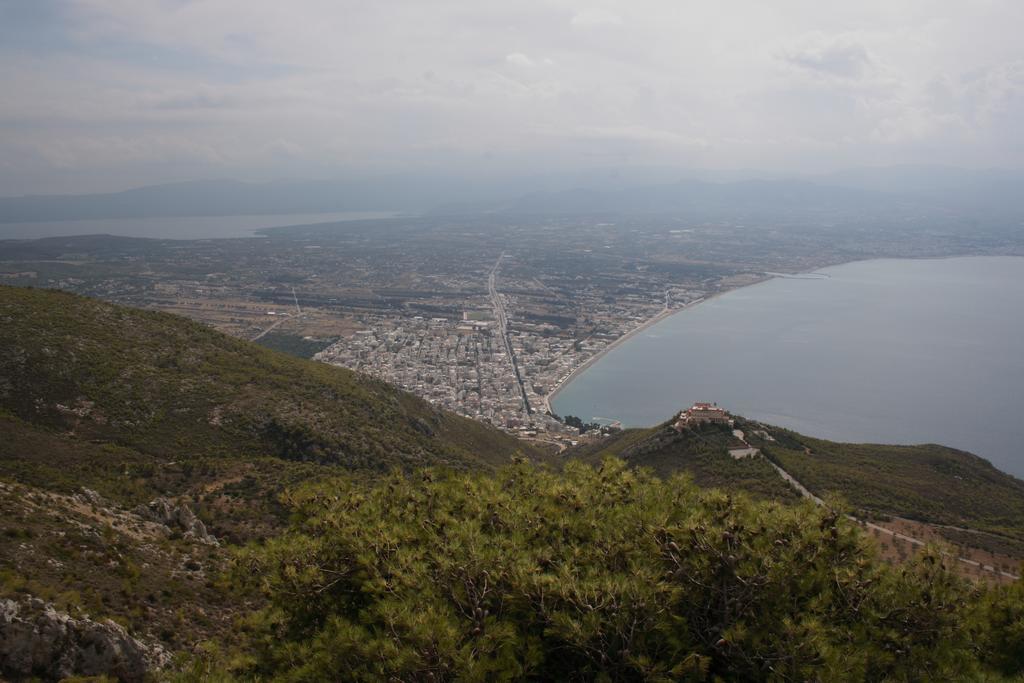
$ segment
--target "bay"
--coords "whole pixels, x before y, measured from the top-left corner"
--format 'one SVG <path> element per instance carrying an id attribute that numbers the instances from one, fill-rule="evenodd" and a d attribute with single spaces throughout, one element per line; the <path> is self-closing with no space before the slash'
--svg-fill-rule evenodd
<path id="1" fill-rule="evenodd" d="M 1021 408 L 1024 403 L 1024 257 L 965 257 L 934 260 L 871 260 L 818 270 L 827 277 L 811 279 L 778 278 L 723 294 L 663 320 L 615 348 L 567 385 L 551 402 L 557 414 L 619 419 L 626 427 L 658 424 L 694 401 L 715 401 L 735 413 L 830 440 L 884 443 L 940 443 L 982 455 L 1002 470 L 1024 478 Z"/>

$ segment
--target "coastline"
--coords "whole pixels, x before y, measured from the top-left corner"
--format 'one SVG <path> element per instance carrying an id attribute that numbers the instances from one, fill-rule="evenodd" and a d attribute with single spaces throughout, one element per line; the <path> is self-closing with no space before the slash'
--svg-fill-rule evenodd
<path id="1" fill-rule="evenodd" d="M 759 279 L 749 283 L 720 290 L 708 296 L 697 299 L 679 308 L 673 309 L 664 309 L 654 316 L 644 321 L 613 341 L 558 381 L 553 389 L 544 396 L 542 406 L 546 412 L 553 413 L 552 402 L 572 381 L 616 347 L 664 319 L 724 294 L 778 278 L 801 279 L 824 279 L 830 276 L 817 271 L 868 261 L 889 260 L 944 260 L 961 258 L 1010 256 L 1024 258 L 1024 254 L 1008 253 L 966 253 L 960 254 L 933 256 L 893 256 L 871 257 L 847 261 L 825 262 L 812 266 L 805 270 L 789 273 L 764 271 Z M 825 276 L 823 278 L 806 276 Z"/>
<path id="2" fill-rule="evenodd" d="M 779 276 L 772 274 L 765 274 L 755 281 L 735 287 L 726 288 L 704 297 L 693 300 L 678 308 L 664 309 L 652 317 L 647 319 L 614 340 L 574 369 L 568 374 L 557 382 L 554 388 L 543 397 L 543 407 L 546 412 L 553 414 L 552 402 L 562 390 L 581 374 L 611 351 L 640 333 L 675 314 L 683 312 L 724 294 L 744 288 L 760 284 Z"/>
<path id="3" fill-rule="evenodd" d="M 782 376 L 772 360 L 779 349 L 785 349 L 782 359 L 799 370 L 803 360 L 798 344 L 815 344 L 820 349 L 840 348 L 843 352 L 823 351 L 818 364 L 832 372 L 833 387 L 849 381 L 850 391 L 870 395 L 860 375 L 843 368 L 842 357 L 863 357 L 865 353 L 853 343 L 843 350 L 841 344 L 831 345 L 832 339 L 850 340 L 830 334 L 819 338 L 830 343 L 817 343 L 803 335 L 786 336 L 788 321 L 785 301 L 777 309 L 768 305 L 776 291 L 818 290 L 817 282 L 788 286 L 781 280 L 736 297 L 738 308 L 727 313 L 719 304 L 701 313 L 726 341 L 730 335 L 745 336 L 763 322 L 784 316 L 778 327 L 773 327 L 767 350 L 750 341 L 737 346 L 739 358 L 748 360 L 739 368 L 720 354 L 713 361 L 733 375 L 721 383 L 722 371 L 708 368 L 706 363 L 687 371 L 685 361 L 675 359 L 679 345 L 670 339 L 653 340 L 679 333 L 680 345 L 699 336 L 703 352 L 715 356 L 718 337 L 701 337 L 703 327 L 686 319 L 671 323 L 609 359 L 585 381 L 588 391 L 572 390 L 562 400 L 562 390 L 590 367 L 580 368 L 548 395 L 551 402 L 564 401 L 558 414 L 629 416 L 628 424 L 638 426 L 653 425 L 676 408 L 673 374 L 660 372 L 656 367 L 682 365 L 688 385 L 682 393 L 716 397 L 746 417 L 839 442 L 898 444 L 938 443 L 978 455 L 1000 470 L 1020 477 L 1021 462 L 1013 457 L 1013 444 L 989 418 L 1008 404 L 994 401 L 992 410 L 973 416 L 950 412 L 949 419 L 935 419 L 942 413 L 940 379 L 947 368 L 913 355 L 924 370 L 891 386 L 907 398 L 893 411 L 903 419 L 891 419 L 866 411 L 858 414 L 856 401 L 838 402 L 826 410 L 802 392 L 792 391 L 792 401 L 783 406 L 774 387 L 746 387 L 741 379 L 757 367 L 776 381 Z M 930 288 L 911 286 L 902 307 L 923 300 L 924 292 L 944 291 L 943 298 L 962 310 L 964 301 L 992 301 L 996 291 L 1007 296 L 1006 303 L 1019 298 L 1021 257 L 1015 254 L 969 254 L 909 258 L 871 258 L 819 266 L 835 285 L 826 285 L 836 291 L 796 297 L 791 303 L 811 302 L 814 311 L 807 320 L 828 316 L 834 300 L 842 300 L 849 291 L 857 310 L 876 311 L 878 305 L 862 301 L 884 290 L 864 289 L 863 285 L 920 281 Z M 978 395 L 1012 396 L 1021 383 L 1008 372 L 1022 370 L 1018 363 L 1002 363 L 999 381 L 966 368 L 947 374 L 962 391 L 979 391 Z M 863 330 L 847 325 L 853 334 L 864 334 L 866 339 L 893 340 L 883 316 L 874 316 Z M 1007 334 L 989 334 L 1000 357 L 1016 358 L 1006 347 Z M 936 317 L 936 330 L 957 329 L 955 313 Z M 943 349 L 952 359 L 965 350 L 951 341 Z M 985 320 L 1002 320 L 1007 316 L 998 310 L 985 312 Z M 755 315 L 755 323 L 733 328 L 746 315 Z M 914 332 L 908 327 L 899 338 L 913 342 Z M 800 381 L 816 386 L 813 376 L 802 374 Z M 873 385 L 888 386 L 883 376 L 872 378 Z M 988 338 L 972 329 L 971 336 L 981 342 Z M 752 359 L 746 351 L 756 347 L 761 354 Z M 898 357 L 891 356 L 893 367 L 899 370 Z M 931 400 L 938 408 L 925 410 Z M 870 367 L 876 367 L 877 359 L 870 358 Z M 991 329 L 1003 330 L 996 321 Z M 643 371 L 645 380 L 635 379 Z M 953 369 L 965 367 L 953 362 Z"/>

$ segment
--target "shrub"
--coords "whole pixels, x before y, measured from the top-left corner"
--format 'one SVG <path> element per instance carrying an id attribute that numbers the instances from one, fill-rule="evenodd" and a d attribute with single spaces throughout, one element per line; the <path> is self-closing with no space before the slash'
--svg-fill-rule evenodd
<path id="1" fill-rule="evenodd" d="M 284 680 L 712 680 L 941 680 L 967 675 L 978 665 L 969 609 L 973 589 L 944 568 L 941 554 L 926 551 L 905 568 L 892 570 L 877 562 L 864 535 L 838 514 L 809 504 L 783 506 L 696 488 L 684 476 L 661 481 L 610 459 L 596 469 L 572 463 L 561 475 L 521 463 L 490 476 L 426 471 L 415 477 L 394 476 L 374 486 L 343 480 L 306 488 L 289 498 L 295 512 L 292 531 L 238 556 L 234 575 L 264 590 L 271 604 L 249 624 L 251 658 L 238 674 Z"/>

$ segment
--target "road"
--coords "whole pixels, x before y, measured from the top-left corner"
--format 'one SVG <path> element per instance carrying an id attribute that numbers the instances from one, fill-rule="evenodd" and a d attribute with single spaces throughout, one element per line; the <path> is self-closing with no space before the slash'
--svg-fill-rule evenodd
<path id="1" fill-rule="evenodd" d="M 489 274 L 488 281 L 488 289 L 498 327 L 498 331 L 502 340 L 511 363 L 514 376 L 519 388 L 524 410 L 527 415 L 532 415 L 533 411 L 530 404 L 508 333 L 508 319 L 503 302 L 497 290 L 496 281 L 498 271 L 505 255 L 503 251 L 499 256 Z"/>
<path id="2" fill-rule="evenodd" d="M 263 337 L 288 319 L 287 317 L 279 317 L 275 322 L 250 339 L 250 341 L 257 341 Z"/>
<path id="3" fill-rule="evenodd" d="M 894 538 L 922 547 L 927 545 L 924 541 L 892 530 L 874 523 L 861 520 L 851 515 L 846 515 L 849 519 L 866 527 L 888 535 Z M 824 506 L 824 501 L 811 492 L 787 472 L 769 459 L 764 459 L 779 473 L 781 477 L 796 488 L 803 497 L 813 500 L 816 504 Z M 1016 580 L 1020 578 L 1018 575 L 1001 570 L 991 565 L 983 564 L 969 558 L 961 557 L 946 553 L 942 554 L 953 557 L 959 562 L 1008 578 Z"/>
<path id="4" fill-rule="evenodd" d="M 297 313 L 294 317 L 281 313 L 275 322 L 250 339 L 250 341 L 257 341 L 289 319 L 293 319 L 297 320 L 301 319 L 304 315 L 298 301 L 294 287 L 291 288 Z"/>

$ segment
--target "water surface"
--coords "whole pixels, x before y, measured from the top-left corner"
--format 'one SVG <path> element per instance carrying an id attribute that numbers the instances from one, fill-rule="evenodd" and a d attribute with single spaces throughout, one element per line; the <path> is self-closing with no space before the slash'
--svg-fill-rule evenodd
<path id="1" fill-rule="evenodd" d="M 731 292 L 665 319 L 606 355 L 567 386 L 552 402 L 557 414 L 615 417 L 628 426 L 653 425 L 696 400 L 716 401 L 739 414 L 832 440 L 895 443 L 940 443 L 975 452 L 1009 473 L 1024 477 L 1024 418 L 1024 257 L 971 257 L 936 260 L 874 260 L 823 269 L 823 279 L 776 279 Z"/>

